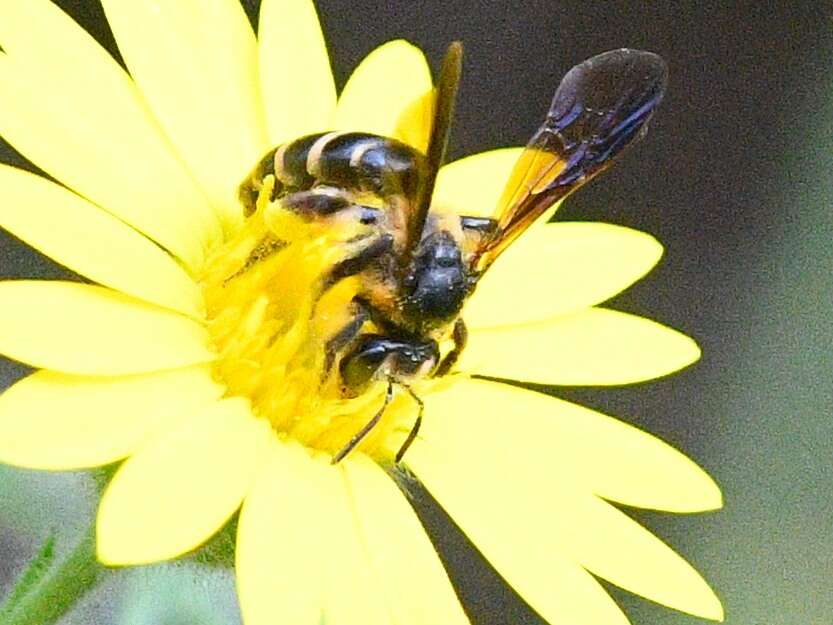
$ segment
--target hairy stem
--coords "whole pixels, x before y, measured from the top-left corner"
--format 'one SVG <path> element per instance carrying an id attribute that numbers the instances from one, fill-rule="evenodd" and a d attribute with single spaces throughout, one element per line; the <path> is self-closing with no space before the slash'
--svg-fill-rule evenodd
<path id="1" fill-rule="evenodd" d="M 101 581 L 108 569 L 98 562 L 95 555 L 95 545 L 94 532 L 91 528 L 83 534 L 78 543 L 58 566 L 45 575 L 43 579 L 15 602 L 8 614 L 0 608 L 0 619 L 3 625 L 52 625 L 73 607 L 82 598 Z"/>

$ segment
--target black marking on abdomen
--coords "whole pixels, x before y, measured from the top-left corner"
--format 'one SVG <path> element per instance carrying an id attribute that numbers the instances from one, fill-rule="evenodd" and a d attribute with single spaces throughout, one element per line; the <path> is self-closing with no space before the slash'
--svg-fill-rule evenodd
<path id="1" fill-rule="evenodd" d="M 303 190 L 311 188 L 316 181 L 315 177 L 308 172 L 307 165 L 307 160 L 311 149 L 318 139 L 327 133 L 318 133 L 303 137 L 281 147 L 276 154 L 275 171 L 277 177 L 291 190 Z"/>
<path id="2" fill-rule="evenodd" d="M 347 188 L 371 192 L 383 198 L 393 195 L 402 195 L 406 197 L 414 197 L 419 182 L 424 176 L 427 165 L 424 155 L 407 145 L 397 140 L 366 133 L 346 133 L 333 138 L 323 149 L 318 167 L 319 179 L 323 182 L 334 184 Z"/>
<path id="3" fill-rule="evenodd" d="M 367 133 L 346 132 L 342 133 L 317 133 L 303 137 L 269 151 L 261 160 L 239 189 L 239 196 L 244 208 L 244 215 L 248 217 L 254 212 L 263 181 L 269 175 L 274 174 L 276 182 L 270 201 L 272 201 L 289 193 L 308 190 L 319 184 L 334 186 L 350 191 L 370 192 L 383 199 L 396 195 L 411 198 L 417 197 L 419 186 L 427 173 L 426 156 L 399 140 Z"/>

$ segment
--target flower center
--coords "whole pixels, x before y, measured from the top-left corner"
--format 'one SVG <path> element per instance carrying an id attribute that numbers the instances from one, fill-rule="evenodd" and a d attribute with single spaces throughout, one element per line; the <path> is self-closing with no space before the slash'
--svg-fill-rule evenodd
<path id="1" fill-rule="evenodd" d="M 207 325 L 219 357 L 213 373 L 226 386 L 228 395 L 248 398 L 255 414 L 268 420 L 279 434 L 295 439 L 310 448 L 334 454 L 344 447 L 378 412 L 384 403 L 385 382 L 376 383 L 358 397 L 345 397 L 337 362 L 326 370 L 325 354 L 326 342 L 350 321 L 350 303 L 359 286 L 358 277 L 348 278 L 325 290 L 321 283 L 328 270 L 345 255 L 343 242 L 359 233 L 360 225 L 325 226 L 307 223 L 273 204 L 262 201 L 254 214 L 247 219 L 242 229 L 213 252 L 200 281 L 206 302 Z M 383 412 L 381 420 L 357 447 L 379 459 L 390 459 L 412 426 L 417 407 L 412 397 L 399 392 Z"/>

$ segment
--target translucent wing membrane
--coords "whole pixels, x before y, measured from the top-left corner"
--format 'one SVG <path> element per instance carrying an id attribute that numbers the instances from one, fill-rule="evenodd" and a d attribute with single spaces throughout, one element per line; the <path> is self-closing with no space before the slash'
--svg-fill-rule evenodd
<path id="1" fill-rule="evenodd" d="M 667 78 L 667 66 L 661 58 L 653 53 L 621 48 L 598 55 L 576 66 L 565 76 L 555 94 L 545 122 L 534 135 L 519 159 L 499 204 L 495 234 L 486 241 L 478 254 L 477 269 L 484 270 L 522 232 L 549 208 L 610 166 L 618 156 L 645 134 L 648 122 L 663 96 Z"/>

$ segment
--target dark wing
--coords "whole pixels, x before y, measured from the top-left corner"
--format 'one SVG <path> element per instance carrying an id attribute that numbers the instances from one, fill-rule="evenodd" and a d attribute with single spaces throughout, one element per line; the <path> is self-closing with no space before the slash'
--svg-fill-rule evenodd
<path id="1" fill-rule="evenodd" d="M 621 49 L 600 54 L 572 68 L 563 79 L 555 94 L 546 120 L 529 142 L 515 167 L 499 204 L 494 234 L 486 239 L 475 254 L 474 268 L 484 271 L 504 249 L 549 208 L 610 166 L 624 150 L 645 135 L 648 121 L 662 98 L 667 80 L 667 66 L 661 58 L 653 53 L 626 49 Z"/>
<path id="2" fill-rule="evenodd" d="M 408 267 L 413 254 L 422 237 L 422 233 L 429 211 L 437 174 L 444 161 L 461 73 L 463 48 L 461 42 L 452 42 L 448 48 L 444 58 L 435 90 L 433 122 L 427 150 L 427 164 L 426 175 L 417 197 L 408 212 L 406 226 L 406 242 L 401 259 L 403 267 Z"/>

